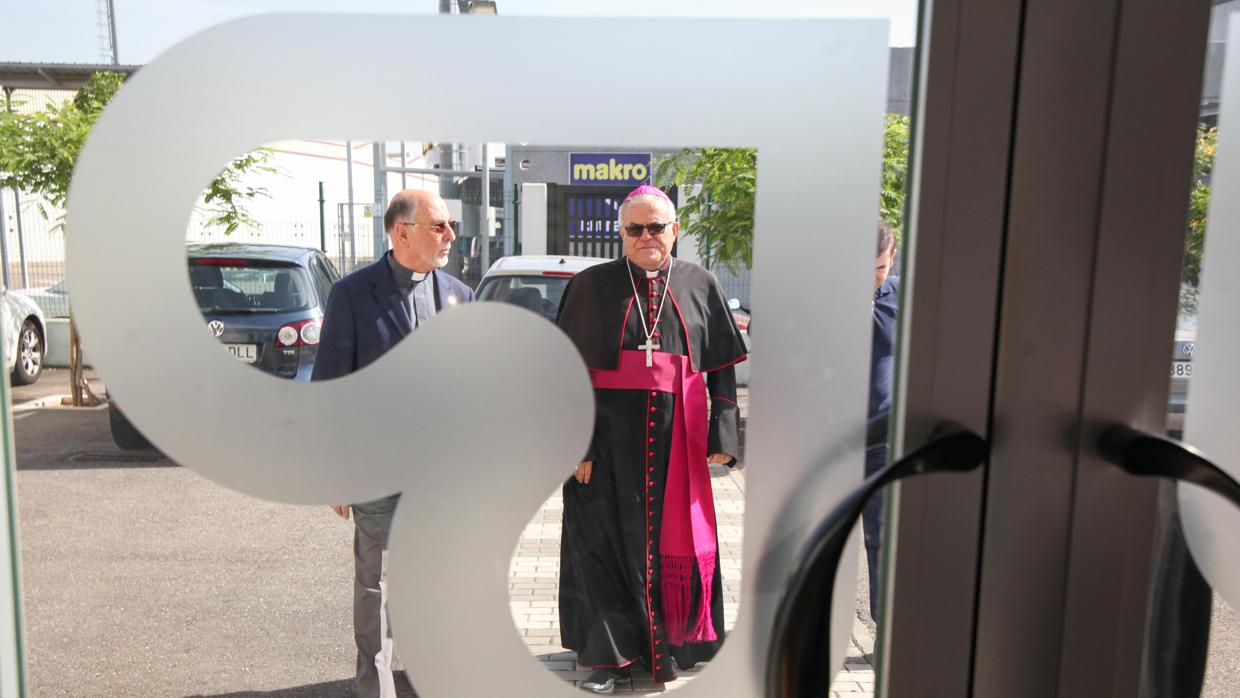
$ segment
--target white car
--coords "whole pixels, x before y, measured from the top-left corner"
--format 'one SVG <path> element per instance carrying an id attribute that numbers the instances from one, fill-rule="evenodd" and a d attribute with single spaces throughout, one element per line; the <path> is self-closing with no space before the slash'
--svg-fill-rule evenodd
<path id="1" fill-rule="evenodd" d="M 54 318 L 69 317 L 69 296 L 66 281 L 62 280 L 50 286 L 41 288 L 25 288 L 17 292 L 27 297 L 36 303 L 42 311 L 45 317 Z"/>
<path id="2" fill-rule="evenodd" d="M 483 301 L 501 301 L 534 311 L 551 321 L 555 321 L 561 299 L 568 281 L 579 272 L 592 266 L 610 261 L 604 258 L 569 256 L 519 255 L 500 258 L 491 266 L 476 290 L 477 299 Z"/>
<path id="3" fill-rule="evenodd" d="M 25 385 L 35 383 L 41 374 L 45 355 L 46 324 L 42 310 L 32 300 L 18 292 L 12 292 L 0 286 L 0 323 L 3 327 L 7 365 L 11 370 L 12 385 Z"/>
<path id="4" fill-rule="evenodd" d="M 501 301 L 529 309 L 554 322 L 564 290 L 569 280 L 578 273 L 592 266 L 611 261 L 610 259 L 594 257 L 542 255 L 519 255 L 500 258 L 490 268 L 476 290 L 477 299 L 483 301 Z M 735 312 L 740 309 L 739 302 L 730 302 L 747 345 L 749 341 L 747 330 L 749 315 Z M 736 365 L 737 385 L 748 385 L 749 373 L 748 360 Z"/>

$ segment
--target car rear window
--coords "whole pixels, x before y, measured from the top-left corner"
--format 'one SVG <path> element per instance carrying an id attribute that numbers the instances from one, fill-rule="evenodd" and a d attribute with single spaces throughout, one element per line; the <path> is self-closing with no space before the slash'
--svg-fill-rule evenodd
<path id="1" fill-rule="evenodd" d="M 307 273 L 301 267 L 261 261 L 232 262 L 209 259 L 191 259 L 189 272 L 192 289 L 201 311 L 214 314 L 241 313 L 282 313 L 309 309 L 317 305 Z"/>
<path id="2" fill-rule="evenodd" d="M 554 320 L 569 277 L 530 275 L 528 276 L 499 276 L 485 280 L 479 292 L 479 299 L 484 300 L 505 302 L 532 310 L 541 314 L 549 319 Z"/>

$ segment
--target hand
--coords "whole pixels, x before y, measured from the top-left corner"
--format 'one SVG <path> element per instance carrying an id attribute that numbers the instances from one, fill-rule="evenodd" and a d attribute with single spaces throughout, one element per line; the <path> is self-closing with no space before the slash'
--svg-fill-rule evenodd
<path id="1" fill-rule="evenodd" d="M 734 457 L 730 455 L 722 453 L 715 453 L 708 456 L 708 463 L 713 464 L 721 464 L 726 465 L 734 460 Z"/>
<path id="2" fill-rule="evenodd" d="M 331 505 L 331 508 L 337 515 L 346 520 L 350 519 L 350 505 Z"/>
<path id="3" fill-rule="evenodd" d="M 592 461 L 582 461 L 576 468 L 573 477 L 581 484 L 589 484 L 592 470 Z"/>

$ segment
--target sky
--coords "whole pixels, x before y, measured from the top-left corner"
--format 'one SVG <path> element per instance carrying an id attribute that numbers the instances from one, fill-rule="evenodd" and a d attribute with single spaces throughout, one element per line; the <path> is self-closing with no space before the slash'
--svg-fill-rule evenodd
<path id="1" fill-rule="evenodd" d="M 123 64 L 144 64 L 175 43 L 210 26 L 239 17 L 270 12 L 337 12 L 414 14 L 435 14 L 439 0 L 192 0 L 114 0 L 119 61 Z M 500 15 L 667 17 L 879 17 L 891 20 L 891 46 L 913 46 L 919 0 L 645 0 L 496 0 Z M 0 61 L 68 63 L 103 63 L 100 49 L 98 7 L 101 0 L 0 0 Z"/>

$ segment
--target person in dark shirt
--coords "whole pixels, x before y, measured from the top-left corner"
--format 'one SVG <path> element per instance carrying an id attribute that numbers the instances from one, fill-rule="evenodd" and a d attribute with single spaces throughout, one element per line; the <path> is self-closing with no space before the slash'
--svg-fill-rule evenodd
<path id="1" fill-rule="evenodd" d="M 874 322 L 873 331 L 869 398 L 867 412 L 867 447 L 865 459 L 865 477 L 869 477 L 886 465 L 888 456 L 886 425 L 891 409 L 894 368 L 894 353 L 900 286 L 900 277 L 891 275 L 897 254 L 897 247 L 894 232 L 886 222 L 880 219 L 878 223 L 878 241 L 875 268 L 875 289 L 872 308 Z M 876 624 L 879 620 L 879 564 L 881 548 L 884 493 L 879 491 L 863 509 L 863 525 L 868 571 L 870 613 Z"/>

